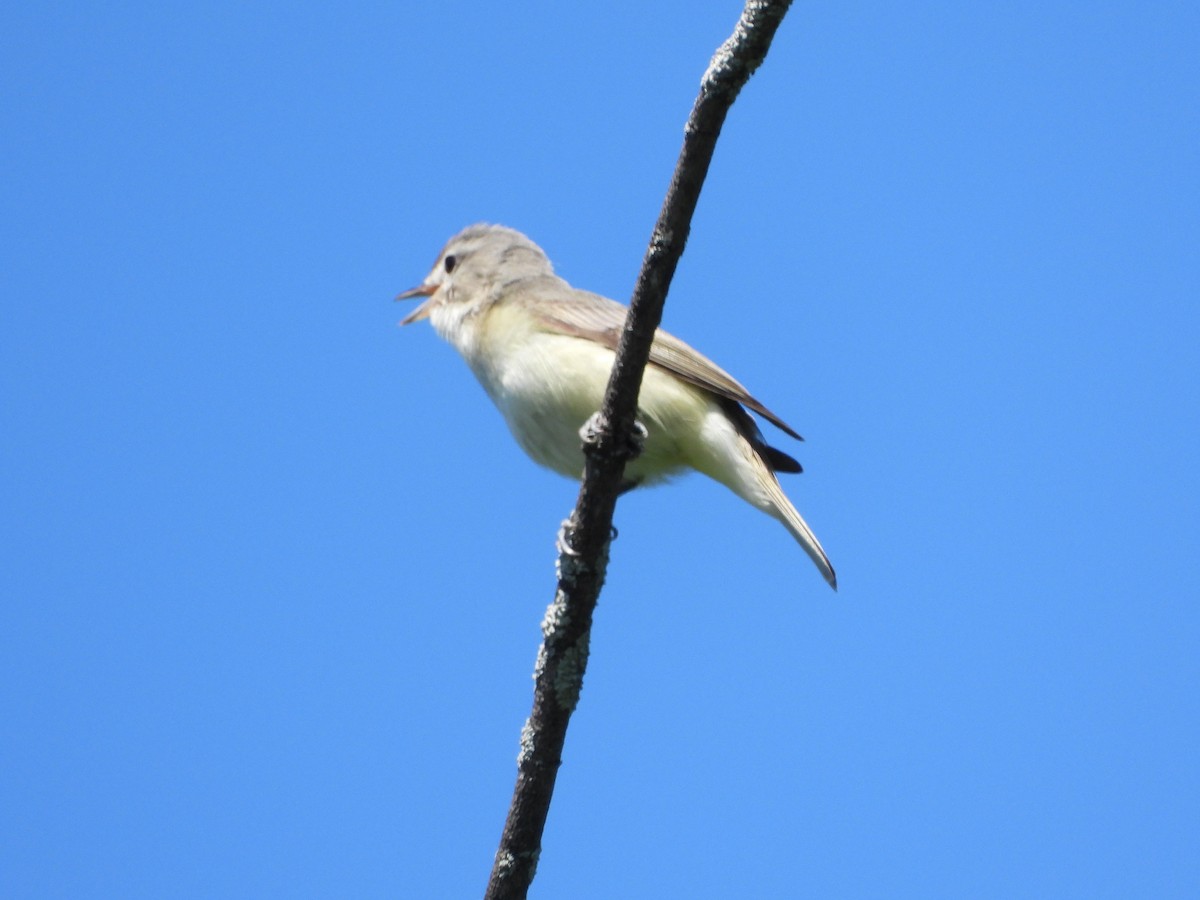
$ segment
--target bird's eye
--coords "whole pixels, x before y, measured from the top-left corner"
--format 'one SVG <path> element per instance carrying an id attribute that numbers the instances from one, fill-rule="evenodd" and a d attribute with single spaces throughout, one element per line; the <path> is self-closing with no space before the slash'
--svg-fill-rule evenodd
<path id="1" fill-rule="evenodd" d="M 447 255 L 444 260 L 444 269 L 447 274 L 452 273 L 457 263 L 457 257 L 454 255 Z"/>

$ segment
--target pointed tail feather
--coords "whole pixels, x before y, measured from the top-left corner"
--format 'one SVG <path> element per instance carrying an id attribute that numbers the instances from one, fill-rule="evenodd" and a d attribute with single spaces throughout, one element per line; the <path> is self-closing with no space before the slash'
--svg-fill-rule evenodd
<path id="1" fill-rule="evenodd" d="M 801 546 L 833 589 L 837 590 L 836 574 L 817 538 L 782 490 L 773 470 L 799 471 L 800 465 L 776 450 L 777 455 L 789 461 L 791 465 L 775 465 L 781 461 L 773 456 L 756 432 L 747 430 L 744 422 L 750 422 L 748 415 L 741 424 L 720 407 L 714 404 L 701 429 L 701 440 L 692 446 L 690 465 L 730 488 L 740 497 L 782 523 Z"/>
<path id="2" fill-rule="evenodd" d="M 771 508 L 763 509 L 782 523 L 788 530 L 817 567 L 826 581 L 836 592 L 837 588 L 837 579 L 836 574 L 824 550 L 813 532 L 782 490 L 773 474 L 767 473 L 767 478 L 763 479 Z"/>
<path id="3" fill-rule="evenodd" d="M 833 589 L 837 591 L 837 575 L 820 543 L 800 514 L 789 503 L 777 516 L 801 546 L 820 571 L 823 577 Z"/>

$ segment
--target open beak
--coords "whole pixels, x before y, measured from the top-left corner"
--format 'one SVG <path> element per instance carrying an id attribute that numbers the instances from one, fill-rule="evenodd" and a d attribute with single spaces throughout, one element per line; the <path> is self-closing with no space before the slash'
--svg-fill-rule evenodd
<path id="1" fill-rule="evenodd" d="M 422 284 L 398 294 L 394 299 L 398 301 L 419 297 L 431 298 L 437 289 L 435 285 Z M 432 299 L 426 299 L 398 324 L 402 326 L 427 318 L 431 310 L 432 304 Z"/>

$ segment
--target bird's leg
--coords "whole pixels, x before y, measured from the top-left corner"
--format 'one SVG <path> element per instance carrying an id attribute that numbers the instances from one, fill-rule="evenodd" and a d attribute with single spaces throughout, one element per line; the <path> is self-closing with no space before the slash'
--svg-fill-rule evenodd
<path id="1" fill-rule="evenodd" d="M 640 420 L 635 419 L 633 423 L 633 428 L 626 447 L 627 461 L 640 456 L 644 449 L 648 436 L 648 430 Z"/>
<path id="2" fill-rule="evenodd" d="M 599 442 L 602 429 L 602 419 L 601 414 L 598 410 L 590 416 L 580 428 L 578 433 L 582 441 L 585 450 L 591 447 L 595 447 Z"/>
<path id="3" fill-rule="evenodd" d="M 627 461 L 636 458 L 643 452 L 645 443 L 648 438 L 648 431 L 641 421 L 635 419 L 632 432 L 621 451 Z M 596 412 L 579 428 L 579 435 L 585 447 L 594 446 L 599 442 L 602 429 L 601 412 Z"/>
<path id="4" fill-rule="evenodd" d="M 627 462 L 637 457 L 643 452 L 648 435 L 648 430 L 641 421 L 635 419 L 632 431 L 622 450 L 622 454 Z M 595 447 L 599 440 L 601 429 L 601 414 L 597 411 L 584 424 L 579 431 L 584 447 Z M 618 486 L 618 496 L 624 494 L 640 485 L 642 478 L 624 478 Z"/>
<path id="5" fill-rule="evenodd" d="M 621 452 L 626 461 L 636 458 L 643 452 L 648 435 L 648 430 L 640 420 L 634 419 L 632 430 Z M 603 422 L 601 414 L 598 410 L 578 430 L 585 450 L 596 447 L 600 441 Z M 632 490 L 641 484 L 642 478 L 624 478 L 618 486 L 617 492 L 619 496 Z M 570 554 L 574 553 L 565 537 L 567 523 L 559 532 L 559 548 Z M 613 525 L 609 539 L 615 540 L 617 536 L 617 529 Z"/>

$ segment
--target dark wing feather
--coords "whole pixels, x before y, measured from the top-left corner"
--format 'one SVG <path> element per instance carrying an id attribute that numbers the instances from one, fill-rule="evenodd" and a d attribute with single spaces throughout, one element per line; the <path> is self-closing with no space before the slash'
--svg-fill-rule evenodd
<path id="1" fill-rule="evenodd" d="M 610 299 L 580 291 L 572 291 L 588 302 L 571 302 L 560 299 L 562 282 L 558 282 L 544 291 L 530 290 L 533 285 L 523 285 L 523 299 L 527 302 L 532 300 L 539 318 L 548 329 L 593 340 L 616 351 L 628 308 Z M 714 363 L 681 341 L 660 328 L 656 333 L 648 361 L 653 364 L 700 388 L 753 410 L 792 437 L 803 440 L 800 435 L 750 394 L 738 381 Z M 780 471 L 799 471 L 798 463 L 778 451 L 772 451 L 787 463 L 775 467 Z"/>
<path id="2" fill-rule="evenodd" d="M 779 473 L 802 473 L 801 464 L 789 455 L 767 444 L 755 421 L 740 404 L 727 398 L 721 398 L 720 402 L 725 413 L 734 424 L 742 436 L 746 439 L 772 471 Z"/>

